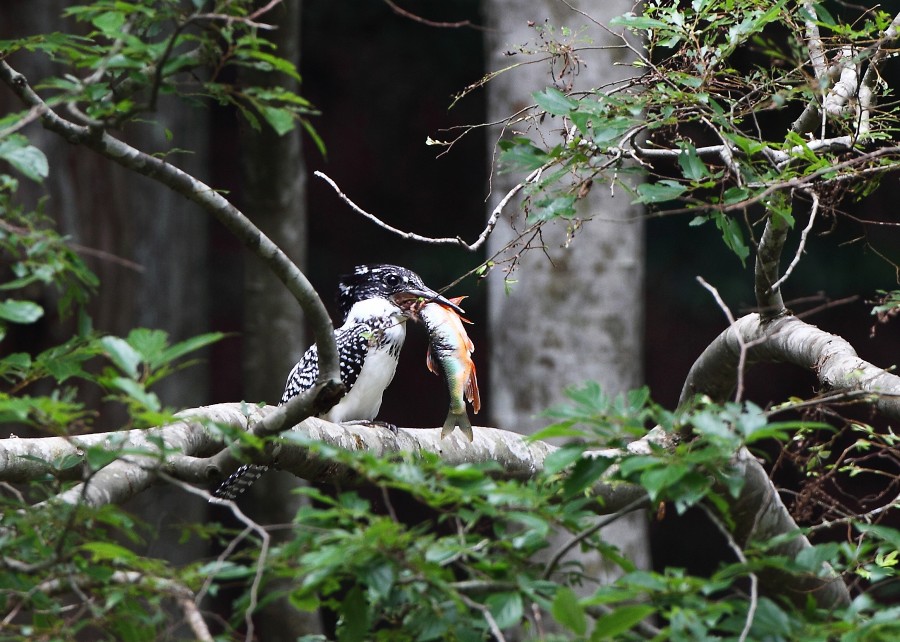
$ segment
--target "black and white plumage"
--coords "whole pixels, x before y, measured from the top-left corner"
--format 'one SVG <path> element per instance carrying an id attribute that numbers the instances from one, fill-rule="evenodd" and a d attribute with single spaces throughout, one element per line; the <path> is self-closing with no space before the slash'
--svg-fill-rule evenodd
<path id="1" fill-rule="evenodd" d="M 338 288 L 338 303 L 343 320 L 342 326 L 334 331 L 339 357 L 341 379 L 346 389 L 344 397 L 321 417 L 331 422 L 374 420 L 380 409 L 383 393 L 393 378 L 406 333 L 405 323 L 410 317 L 410 303 L 417 300 L 437 300 L 447 306 L 459 310 L 457 306 L 424 285 L 420 277 L 408 269 L 392 265 L 379 264 L 357 266 L 352 273 L 341 278 Z M 313 386 L 319 375 L 317 346 L 313 345 L 305 353 L 289 374 L 280 403 L 285 403 Z M 249 464 L 240 467 L 213 494 L 218 498 L 233 499 L 242 493 L 267 470 L 266 466 Z"/>

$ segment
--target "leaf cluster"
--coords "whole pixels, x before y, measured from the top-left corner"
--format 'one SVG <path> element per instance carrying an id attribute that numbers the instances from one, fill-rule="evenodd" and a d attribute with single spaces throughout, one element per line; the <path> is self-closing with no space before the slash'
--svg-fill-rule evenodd
<path id="1" fill-rule="evenodd" d="M 51 33 L 0 42 L 0 52 L 14 60 L 16 52 L 42 53 L 65 70 L 59 75 L 44 78 L 34 84 L 51 107 L 66 106 L 83 124 L 98 128 L 118 128 L 155 112 L 160 99 L 171 95 L 200 105 L 211 100 L 237 109 L 255 130 L 265 124 L 282 136 L 299 125 L 308 131 L 321 149 L 325 150 L 308 118 L 316 113 L 314 107 L 293 89 L 301 80 L 295 64 L 279 55 L 273 44 L 259 33 L 272 27 L 256 19 L 257 4 L 249 0 L 183 3 L 179 0 L 156 0 L 138 3 L 115 0 L 99 0 L 66 8 L 63 15 L 74 20 L 82 27 L 75 33 Z M 244 69 L 271 73 L 269 86 L 240 86 L 234 82 L 235 73 Z"/>
<path id="2" fill-rule="evenodd" d="M 611 26 L 631 34 L 646 46 L 640 47 L 623 35 L 621 47 L 631 50 L 633 75 L 603 88 L 579 88 L 577 74 L 533 94 L 531 114 L 516 119 L 516 135 L 500 142 L 500 163 L 507 171 L 542 172 L 528 187 L 526 224 L 536 227 L 550 220 L 578 221 L 594 215 L 578 204 L 596 183 L 615 183 L 632 195 L 634 201 L 660 213 L 692 213 L 692 225 L 714 222 L 726 246 L 744 263 L 759 235 L 756 225 L 770 217 L 779 226 L 794 227 L 796 206 L 814 193 L 826 197 L 831 211 L 846 197 L 859 198 L 874 191 L 882 177 L 898 170 L 895 136 L 899 123 L 892 87 L 879 81 L 865 110 L 853 101 L 818 117 L 811 129 L 800 125 L 804 111 L 818 108 L 837 84 L 834 69 L 819 79 L 810 68 L 811 24 L 818 31 L 826 62 L 838 60 L 845 48 L 858 52 L 848 64 L 857 67 L 859 84 L 872 62 L 892 20 L 881 8 L 866 9 L 860 19 L 834 17 L 822 2 L 812 3 L 818 13 L 814 18 L 800 2 L 743 0 L 695 0 L 691 2 L 646 2 L 640 15 L 631 12 L 612 20 Z M 564 55 L 588 58 L 590 47 L 544 45 L 540 53 L 553 59 Z M 630 176 L 636 172 L 643 177 L 636 186 Z M 553 127 L 560 137 L 546 134 Z"/>

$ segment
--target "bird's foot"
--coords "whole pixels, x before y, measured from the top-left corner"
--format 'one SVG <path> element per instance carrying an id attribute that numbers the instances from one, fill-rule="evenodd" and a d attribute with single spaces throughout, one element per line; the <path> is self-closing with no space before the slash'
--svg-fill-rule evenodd
<path id="1" fill-rule="evenodd" d="M 397 426 L 391 423 L 378 420 L 350 420 L 342 422 L 345 425 L 358 425 L 377 426 L 388 430 L 395 435 L 399 434 Z"/>

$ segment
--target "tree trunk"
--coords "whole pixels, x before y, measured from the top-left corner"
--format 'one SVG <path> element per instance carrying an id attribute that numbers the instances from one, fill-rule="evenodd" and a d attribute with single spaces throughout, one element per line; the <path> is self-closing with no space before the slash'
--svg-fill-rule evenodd
<path id="1" fill-rule="evenodd" d="M 305 262 L 307 241 L 306 177 L 299 129 L 280 136 L 264 122 L 258 131 L 243 123 L 241 133 L 242 210 L 303 270 Z M 276 403 L 280 398 L 284 381 L 307 345 L 302 311 L 295 298 L 260 260 L 245 253 L 244 263 L 243 395 L 247 401 Z M 264 475 L 250 490 L 254 516 L 265 523 L 288 523 L 294 518 L 300 499 L 290 491 L 301 481 L 285 472 Z M 296 640 L 299 636 L 322 633 L 318 614 L 298 611 L 284 597 L 262 607 L 256 620 L 261 639 L 275 642 Z M 267 37 L 279 47 L 276 53 L 300 67 L 301 2 L 286 2 L 267 14 L 266 21 L 277 26 Z M 290 91 L 300 91 L 296 83 L 279 74 L 247 69 L 241 76 L 245 84 L 262 86 L 291 83 Z"/>
<path id="2" fill-rule="evenodd" d="M 549 406 L 563 400 L 563 387 L 596 379 L 610 395 L 642 384 L 643 284 L 643 227 L 639 219 L 642 213 L 621 190 L 613 195 L 608 185 L 595 185 L 586 198 L 579 201 L 579 218 L 592 219 L 576 230 L 571 245 L 566 242 L 571 231 L 563 221 L 545 227 L 538 241 L 544 249 L 521 252 L 511 288 L 498 273 L 488 279 L 488 320 L 491 340 L 490 365 L 491 408 L 493 425 L 522 427 L 532 432 L 546 424 L 538 415 Z M 528 24 L 554 28 L 557 36 L 564 25 L 575 31 L 590 21 L 556 0 L 524 5 L 512 0 L 488 1 L 487 61 L 488 72 L 526 61 L 524 54 L 506 55 L 524 44 L 533 49 L 540 45 L 539 32 Z M 502 120 L 533 103 L 530 93 L 555 83 L 548 62 L 523 65 L 488 82 L 488 123 Z M 571 79 L 577 89 L 588 90 L 622 78 L 629 68 L 613 66 L 625 59 L 621 49 L 584 51 L 578 75 Z M 621 519 L 602 532 L 641 568 L 650 566 L 645 514 L 637 513 Z M 489 256 L 501 250 L 523 228 L 522 213 L 510 203 L 489 242 Z M 573 2 L 601 23 L 632 8 L 632 3 L 620 0 L 606 3 Z M 616 574 L 598 555 L 580 555 L 588 576 L 604 584 Z M 521 177 L 494 171 L 488 212 Z M 540 133 L 545 141 L 562 140 L 559 121 L 546 118 Z M 621 43 L 597 27 L 586 31 L 598 46 Z M 491 159 L 497 157 L 491 140 Z"/>
<path id="3" fill-rule="evenodd" d="M 206 295 L 207 235 L 208 217 L 191 202 L 149 180 L 112 163 L 86 148 L 74 146 L 35 123 L 26 130 L 28 136 L 48 157 L 51 173 L 43 186 L 50 197 L 45 211 L 56 220 L 59 231 L 71 237 L 101 281 L 100 290 L 89 306 L 95 329 L 123 336 L 136 326 L 166 330 L 173 343 L 204 332 L 208 326 L 208 299 Z M 123 135 L 138 147 L 152 153 L 178 148 L 194 150 L 191 154 L 175 155 L 172 161 L 191 174 L 202 177 L 206 173 L 208 128 L 206 113 L 172 98 L 163 98 L 151 118 L 157 122 L 130 125 Z M 205 553 L 205 547 L 174 546 L 179 534 L 166 524 L 180 522 L 186 511 L 199 516 L 207 510 L 202 500 L 186 499 L 180 492 L 160 487 L 137 500 L 132 507 L 143 518 L 158 523 L 160 534 L 152 552 L 180 564 Z M 7 38 L 63 30 L 61 12 L 72 3 L 58 1 L 43 4 L 37 11 L 31 2 L 3 2 L 0 23 Z M 191 407 L 208 402 L 208 370 L 203 360 L 189 369 L 174 374 L 153 387 L 166 406 Z M 10 58 L 25 65 L 21 70 L 34 84 L 53 72 L 52 62 L 37 55 Z M 118 428 L 125 415 L 103 411 L 97 428 Z M 65 324 L 55 324 L 58 335 L 40 340 L 59 342 L 68 337 Z M 93 400 L 99 407 L 101 391 L 97 390 Z M 32 191 L 28 182 L 23 180 L 24 194 Z M 14 98 L 7 91 L 4 100 Z M 11 112 L 22 106 L 11 105 Z"/>

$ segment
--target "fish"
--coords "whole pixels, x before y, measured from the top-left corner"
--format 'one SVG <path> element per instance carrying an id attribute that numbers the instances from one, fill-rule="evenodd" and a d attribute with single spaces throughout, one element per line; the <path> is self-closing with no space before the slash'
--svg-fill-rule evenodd
<path id="1" fill-rule="evenodd" d="M 449 410 L 441 432 L 442 439 L 449 435 L 458 427 L 471 443 L 474 438 L 472 426 L 467 413 L 466 400 L 471 403 L 474 413 L 479 413 L 481 403 L 474 363 L 471 358 L 475 346 L 468 336 L 462 322 L 472 323 L 459 315 L 456 311 L 436 302 L 425 301 L 415 305 L 415 316 L 424 323 L 429 333 L 430 343 L 426 357 L 426 365 L 431 372 L 444 377 L 450 396 Z M 465 296 L 448 299 L 457 307 Z"/>

